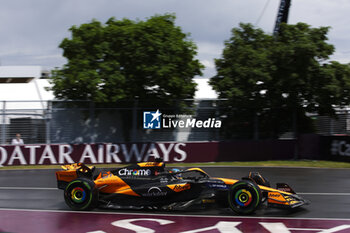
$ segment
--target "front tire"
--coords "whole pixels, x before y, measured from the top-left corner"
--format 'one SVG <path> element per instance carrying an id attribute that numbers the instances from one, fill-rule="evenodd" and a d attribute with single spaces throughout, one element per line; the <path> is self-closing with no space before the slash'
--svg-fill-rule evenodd
<path id="1" fill-rule="evenodd" d="M 97 206 L 96 205 L 98 200 L 98 192 L 95 186 L 95 184 L 92 180 L 84 178 L 79 178 L 75 180 L 74 180 L 67 185 L 64 192 L 64 198 L 66 203 L 71 209 L 76 210 L 87 210 L 92 209 Z"/>
<path id="2" fill-rule="evenodd" d="M 243 180 L 235 183 L 231 188 L 228 194 L 228 198 L 229 206 L 232 210 L 238 214 L 245 215 L 252 214 L 257 208 L 261 202 L 261 196 L 262 198 L 261 192 L 258 186 L 252 182 Z"/>

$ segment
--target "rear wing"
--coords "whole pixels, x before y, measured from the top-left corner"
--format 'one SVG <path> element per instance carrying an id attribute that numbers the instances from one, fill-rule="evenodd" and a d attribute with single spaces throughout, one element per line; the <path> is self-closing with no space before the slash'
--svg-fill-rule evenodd
<path id="1" fill-rule="evenodd" d="M 64 170 L 56 171 L 57 188 L 61 189 L 65 189 L 66 186 L 72 181 L 80 177 L 82 177 L 91 178 L 94 170 L 95 170 L 95 166 L 88 166 L 82 163 L 76 163 L 72 164 L 63 165 L 60 167 Z"/>
<path id="2" fill-rule="evenodd" d="M 69 164 L 63 165 L 60 167 L 64 170 L 74 170 L 88 168 L 92 170 L 93 168 L 94 170 L 94 166 L 88 166 L 83 163 L 75 163 L 73 164 Z"/>

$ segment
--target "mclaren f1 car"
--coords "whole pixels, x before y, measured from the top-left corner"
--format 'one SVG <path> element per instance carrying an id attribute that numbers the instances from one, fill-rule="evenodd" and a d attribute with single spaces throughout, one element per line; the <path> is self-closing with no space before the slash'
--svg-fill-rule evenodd
<path id="1" fill-rule="evenodd" d="M 163 210 L 183 210 L 195 205 L 203 207 L 214 204 L 231 209 L 238 214 L 245 215 L 253 213 L 263 202 L 266 207 L 296 208 L 309 203 L 297 194 L 286 183 L 277 183 L 277 188 L 271 188 L 268 180 L 256 172 L 250 172 L 248 176 L 241 179 L 215 178 L 210 176 L 200 168 L 191 168 L 183 170 L 165 168 L 165 164 L 161 161 L 139 163 L 107 171 L 99 171 L 93 166 L 88 166 L 82 163 L 78 163 L 62 166 L 63 170 L 57 171 L 56 175 L 58 188 L 64 190 L 64 200 L 69 207 L 74 210 L 89 210 L 97 207 L 104 208 L 129 208 L 134 209 L 151 208 Z"/>

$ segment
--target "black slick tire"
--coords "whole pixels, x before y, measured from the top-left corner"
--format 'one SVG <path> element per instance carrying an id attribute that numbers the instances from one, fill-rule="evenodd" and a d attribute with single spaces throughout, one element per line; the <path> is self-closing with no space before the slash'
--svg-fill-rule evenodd
<path id="1" fill-rule="evenodd" d="M 228 193 L 228 199 L 229 207 L 235 212 L 240 215 L 248 215 L 253 213 L 258 207 L 261 202 L 262 197 L 260 188 L 254 183 L 250 181 L 243 180 L 237 182 L 233 184 Z"/>
<path id="2" fill-rule="evenodd" d="M 69 183 L 66 187 L 64 191 L 64 198 L 67 205 L 73 210 L 90 210 L 96 207 L 98 199 L 98 191 L 95 186 L 95 184 L 92 180 L 84 178 L 78 178 Z"/>

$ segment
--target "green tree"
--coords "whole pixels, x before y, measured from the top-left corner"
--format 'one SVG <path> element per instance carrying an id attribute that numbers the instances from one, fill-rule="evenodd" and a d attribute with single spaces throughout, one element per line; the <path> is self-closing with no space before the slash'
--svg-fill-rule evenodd
<path id="1" fill-rule="evenodd" d="M 303 22 L 295 25 L 282 24 L 280 33 L 276 38 L 249 24 L 240 24 L 240 27 L 232 29 L 232 38 L 225 42 L 222 58 L 216 60 L 217 75 L 211 79 L 210 83 L 219 94 L 219 97 L 229 99 L 223 104 L 226 109 L 223 114 L 227 115 L 225 131 L 227 137 L 251 137 L 258 122 L 259 131 L 266 132 L 260 137 L 278 137 L 281 133 L 291 130 L 293 123 L 298 132 L 309 132 L 313 130 L 311 121 L 306 112 L 334 115 L 334 106 L 341 107 L 349 104 L 350 78 L 350 66 L 333 61 L 329 61 L 329 56 L 333 54 L 334 46 L 327 43 L 328 27 L 312 28 Z"/>
<path id="2" fill-rule="evenodd" d="M 193 98 L 196 88 L 193 77 L 201 74 L 202 65 L 195 57 L 197 53 L 195 44 L 189 39 L 189 35 L 183 32 L 180 27 L 175 25 L 175 16 L 169 14 L 152 16 L 145 21 L 124 19 L 118 20 L 111 18 L 104 24 L 95 20 L 89 23 L 71 27 L 71 37 L 63 40 L 59 45 L 67 62 L 62 68 L 54 70 L 52 74 L 52 89 L 56 98 L 66 100 L 89 100 L 97 108 L 124 107 L 117 114 L 121 122 L 116 123 L 123 134 L 123 141 L 131 141 L 136 129 L 134 122 L 141 128 L 141 120 L 135 120 L 135 116 L 142 116 L 141 111 L 135 112 L 133 106 L 164 109 L 171 107 L 175 110 L 180 109 L 185 103 L 176 100 L 189 98 Z M 86 129 L 89 133 L 98 124 L 98 119 L 85 119 L 87 123 Z"/>
<path id="3" fill-rule="evenodd" d="M 153 103 L 156 107 L 157 103 L 172 104 L 174 99 L 193 98 L 196 86 L 192 79 L 196 75 L 201 75 L 202 66 L 196 58 L 196 45 L 188 38 L 188 34 L 183 33 L 180 27 L 175 26 L 175 16 L 167 14 L 154 16 L 144 21 L 133 21 L 128 19 L 118 20 L 111 18 L 104 24 L 94 20 L 89 23 L 71 27 L 71 38 L 65 38 L 59 46 L 63 51 L 63 56 L 69 61 L 60 69 L 54 70 L 52 79 L 54 96 L 59 99 L 88 100 L 96 102 L 113 102 L 136 99 L 147 100 L 148 104 Z"/>

